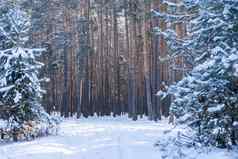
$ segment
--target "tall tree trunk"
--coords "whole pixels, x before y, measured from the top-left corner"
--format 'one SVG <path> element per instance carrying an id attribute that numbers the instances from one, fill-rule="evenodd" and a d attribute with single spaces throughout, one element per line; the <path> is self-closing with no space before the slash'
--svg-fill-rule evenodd
<path id="1" fill-rule="evenodd" d="M 151 92 L 152 94 L 151 88 L 150 77 L 149 66 L 148 61 L 149 63 L 148 55 L 150 52 L 150 46 L 149 42 L 150 42 L 149 36 L 150 30 L 150 23 L 148 18 L 147 15 L 150 10 L 150 4 L 147 4 L 150 2 L 144 2 L 144 20 L 143 24 L 144 26 L 143 30 L 144 34 L 144 46 L 143 50 L 144 58 L 144 75 L 145 85 L 146 91 L 145 89 L 146 97 L 146 101 L 148 112 L 148 114 L 149 120 L 153 120 L 154 116 L 154 114 L 152 106 L 152 101 Z"/>

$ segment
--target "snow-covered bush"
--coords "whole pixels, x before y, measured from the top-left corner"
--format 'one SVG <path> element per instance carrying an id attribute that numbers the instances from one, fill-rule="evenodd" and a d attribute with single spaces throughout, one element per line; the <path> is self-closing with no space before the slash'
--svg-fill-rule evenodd
<path id="1" fill-rule="evenodd" d="M 238 81 L 237 74 L 238 52 L 238 34 L 237 30 L 238 10 L 238 1 L 230 0 L 209 0 L 203 1 L 183 0 L 184 7 L 189 9 L 193 8 L 193 17 L 191 21 L 188 25 L 191 31 L 184 40 L 178 39 L 176 40 L 181 42 L 174 45 L 169 45 L 176 50 L 184 50 L 182 56 L 187 56 L 187 52 L 194 56 L 194 61 L 192 61 L 195 65 L 192 71 L 178 83 L 169 87 L 167 93 L 174 96 L 174 100 L 171 106 L 171 112 L 179 118 L 178 121 L 187 124 L 193 128 L 196 132 L 197 139 L 205 145 L 214 145 L 220 147 L 229 147 L 233 144 L 238 144 L 237 129 L 234 125 L 238 120 Z M 170 56 L 175 56 L 172 52 Z"/>
<path id="2" fill-rule="evenodd" d="M 221 149 L 216 147 L 210 146 L 211 147 L 205 146 L 198 141 L 196 137 L 196 131 L 185 125 L 181 124 L 182 125 L 177 125 L 177 126 L 164 131 L 164 132 L 157 141 L 154 146 L 159 150 L 159 155 L 158 157 L 162 159 L 225 159 L 223 158 L 236 159 L 237 157 L 237 147 L 235 146 L 234 145 L 233 150 Z"/>
<path id="3" fill-rule="evenodd" d="M 32 48 L 26 45 L 29 40 L 30 20 L 30 15 L 21 8 L 16 0 L 13 4 L 10 0 L 0 6 L 0 104 L 0 118 L 8 121 L 7 127 L 3 130 L 9 138 L 13 138 L 15 140 L 19 140 L 32 138 L 50 133 L 56 128 L 56 121 L 46 113 L 40 103 L 41 97 L 44 92 L 41 88 L 41 82 L 45 80 L 39 78 L 38 73 L 39 69 L 44 65 L 37 60 L 37 59 L 45 49 Z"/>

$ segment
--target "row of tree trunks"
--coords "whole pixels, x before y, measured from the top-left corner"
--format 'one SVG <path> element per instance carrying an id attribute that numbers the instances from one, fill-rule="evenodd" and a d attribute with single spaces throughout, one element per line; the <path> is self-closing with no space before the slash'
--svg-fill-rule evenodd
<path id="1" fill-rule="evenodd" d="M 33 38 L 42 39 L 42 45 L 47 41 L 47 46 L 49 54 L 45 55 L 43 59 L 47 66 L 44 72 L 52 80 L 46 84 L 47 94 L 44 99 L 44 103 L 48 111 L 59 111 L 66 117 L 77 113 L 77 117 L 83 115 L 87 117 L 95 113 L 100 116 L 113 114 L 114 116 L 128 113 L 133 120 L 137 120 L 139 115 L 147 115 L 150 120 L 160 120 L 162 115 L 168 116 L 171 99 L 167 98 L 162 100 L 155 95 L 158 90 L 166 88 L 165 86 L 181 78 L 183 73 L 169 69 L 170 62 L 161 62 L 161 58 L 166 57 L 168 53 L 165 39 L 161 36 L 153 34 L 153 28 L 158 26 L 163 29 L 166 29 L 167 25 L 162 19 L 156 18 L 151 15 L 151 9 L 167 11 L 166 5 L 162 4 L 160 0 L 153 0 L 149 1 L 143 0 L 80 0 L 79 2 L 73 1 L 56 0 L 53 2 L 48 2 L 46 16 L 49 17 L 41 32 L 33 32 Z M 179 36 L 184 36 L 186 31 L 183 24 L 179 24 L 174 27 Z M 181 57 L 175 62 L 180 65 L 184 62 Z"/>

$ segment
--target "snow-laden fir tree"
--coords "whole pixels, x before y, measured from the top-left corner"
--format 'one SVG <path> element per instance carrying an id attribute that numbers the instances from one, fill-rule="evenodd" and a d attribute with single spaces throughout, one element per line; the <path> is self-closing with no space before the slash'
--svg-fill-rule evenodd
<path id="1" fill-rule="evenodd" d="M 9 121 L 9 128 L 13 134 L 12 137 L 16 140 L 20 138 L 22 139 L 43 135 L 49 131 L 49 127 L 54 127 L 54 123 L 51 118 L 44 110 L 40 103 L 43 91 L 40 84 L 43 80 L 38 77 L 39 69 L 44 65 L 36 60 L 42 53 L 43 49 L 39 49 L 27 47 L 27 42 L 29 41 L 30 19 L 30 15 L 22 9 L 16 1 L 6 1 L 6 4 L 3 4 L 0 9 L 0 104 L 1 102 L 0 111 L 0 118 Z"/>
<path id="2" fill-rule="evenodd" d="M 164 0 L 160 3 L 164 3 L 167 9 L 166 13 L 154 10 L 152 11 L 154 15 L 162 19 L 166 22 L 167 26 L 165 31 L 158 27 L 154 28 L 156 33 L 163 36 L 166 40 L 168 47 L 168 55 L 167 59 L 171 60 L 179 56 L 183 56 L 188 64 L 194 65 L 199 64 L 204 61 L 211 56 L 211 50 L 219 43 L 218 45 L 224 45 L 223 48 L 230 39 L 228 35 L 231 28 L 236 22 L 235 10 L 233 10 L 236 6 L 230 9 L 231 4 L 236 5 L 237 2 L 233 0 L 218 0 L 214 1 L 210 0 L 180 0 L 175 3 L 169 0 Z M 182 24 L 186 25 L 186 36 L 178 36 L 174 28 L 177 24 Z M 226 6 L 223 5 L 226 4 Z"/>
<path id="3" fill-rule="evenodd" d="M 167 93 L 171 94 L 176 98 L 172 104 L 171 109 L 172 113 L 179 117 L 179 121 L 183 122 L 195 129 L 199 140 L 207 145 L 215 145 L 219 147 L 229 147 L 230 145 L 238 143 L 237 132 L 238 110 L 238 81 L 237 74 L 238 52 L 238 34 L 237 30 L 238 12 L 238 1 L 234 0 L 202 0 L 198 1 L 192 0 L 184 0 L 180 3 L 186 8 L 193 12 L 193 19 L 188 23 L 189 29 L 188 36 L 184 39 L 179 39 L 174 36 L 175 44 L 174 46 L 172 41 L 170 47 L 175 50 L 180 50 L 183 56 L 191 56 L 195 65 L 194 69 L 181 81 L 174 85 L 170 86 Z M 160 32 L 168 36 L 168 31 L 166 32 Z M 174 56 L 173 51 L 170 56 Z"/>

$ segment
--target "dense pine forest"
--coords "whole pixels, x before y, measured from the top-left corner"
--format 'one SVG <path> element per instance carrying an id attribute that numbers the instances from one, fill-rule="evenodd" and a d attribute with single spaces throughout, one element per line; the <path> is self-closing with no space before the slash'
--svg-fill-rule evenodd
<path id="1" fill-rule="evenodd" d="M 0 159 L 50 159 L 54 158 L 61 159 L 131 159 L 135 158 L 168 159 L 238 159 L 238 143 L 238 0 L 0 0 Z"/>
<path id="2" fill-rule="evenodd" d="M 167 51 L 166 40 L 162 37 L 155 34 L 155 27 L 166 28 L 166 22 L 161 18 L 154 15 L 152 11 L 160 9 L 166 12 L 167 6 L 159 1 L 123 0 L 114 1 L 106 0 L 93 1 L 88 0 L 72 1 L 46 1 L 40 1 L 33 1 L 28 4 L 32 9 L 33 30 L 32 31 L 32 41 L 37 41 L 36 45 L 39 45 L 47 48 L 47 53 L 43 55 L 43 60 L 46 65 L 43 74 L 50 78 L 50 82 L 46 85 L 47 90 L 47 94 L 44 99 L 47 111 L 50 112 L 54 110 L 59 111 L 66 117 L 75 113 L 79 115 L 89 116 L 95 113 L 99 115 L 108 115 L 112 113 L 115 115 L 120 115 L 124 113 L 129 113 L 132 118 L 136 119 L 138 115 L 147 114 L 151 119 L 156 120 L 161 119 L 161 115 L 168 116 L 170 101 L 169 97 L 161 101 L 156 95 L 157 91 L 181 78 L 185 72 L 184 71 L 185 64 L 182 57 L 175 60 L 173 64 L 178 68 L 175 71 L 170 68 L 171 64 L 167 61 L 161 61 L 160 58 L 165 58 Z M 181 37 L 185 34 L 185 27 L 181 22 L 173 26 Z"/>

